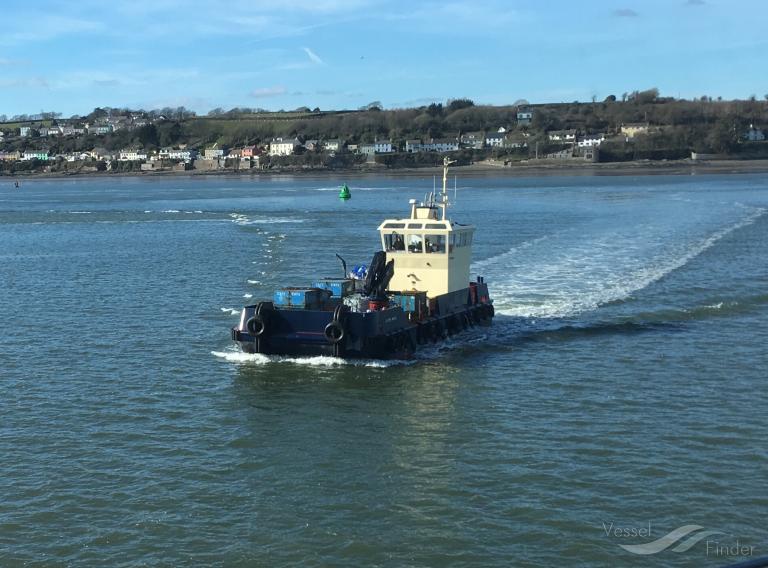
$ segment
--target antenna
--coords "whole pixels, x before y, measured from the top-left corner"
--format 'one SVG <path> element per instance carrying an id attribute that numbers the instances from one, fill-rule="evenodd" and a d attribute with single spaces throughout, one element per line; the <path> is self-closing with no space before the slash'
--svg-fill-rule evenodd
<path id="1" fill-rule="evenodd" d="M 447 185 L 447 181 L 448 171 L 449 165 L 455 163 L 455 161 L 451 161 L 446 155 L 443 162 L 443 181 L 441 199 L 440 207 L 442 208 L 442 219 L 445 220 L 447 211 L 446 211 L 448 204 Z"/>

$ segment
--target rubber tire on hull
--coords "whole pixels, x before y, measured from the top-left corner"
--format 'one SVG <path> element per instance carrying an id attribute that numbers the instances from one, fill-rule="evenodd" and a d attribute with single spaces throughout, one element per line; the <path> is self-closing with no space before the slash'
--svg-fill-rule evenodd
<path id="1" fill-rule="evenodd" d="M 245 326 L 247 331 L 252 335 L 256 337 L 262 337 L 266 331 L 268 326 L 269 312 L 271 309 L 271 303 L 260 302 L 256 307 L 255 315 L 247 320 Z"/>
<path id="2" fill-rule="evenodd" d="M 324 330 L 324 335 L 326 339 L 329 343 L 336 344 L 340 343 L 346 336 L 346 331 L 342 323 L 336 320 L 332 320 L 331 322 L 327 324 Z"/>

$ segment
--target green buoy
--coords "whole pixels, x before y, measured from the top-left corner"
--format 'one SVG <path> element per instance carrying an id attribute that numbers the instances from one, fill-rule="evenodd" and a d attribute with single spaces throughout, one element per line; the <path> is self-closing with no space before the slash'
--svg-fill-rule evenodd
<path id="1" fill-rule="evenodd" d="M 339 199 L 346 200 L 351 198 L 351 193 L 347 185 L 348 184 L 343 184 L 343 185 L 340 190 L 339 195 Z"/>

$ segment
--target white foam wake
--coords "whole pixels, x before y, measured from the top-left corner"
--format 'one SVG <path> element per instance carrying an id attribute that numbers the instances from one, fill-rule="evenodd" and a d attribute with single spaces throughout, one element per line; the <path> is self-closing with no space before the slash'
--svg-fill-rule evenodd
<path id="1" fill-rule="evenodd" d="M 472 263 L 472 272 L 477 273 L 487 267 L 496 264 L 501 264 L 506 265 L 505 261 L 512 258 L 521 251 L 527 249 L 551 238 L 554 235 L 543 235 L 543 236 L 535 238 L 517 245 L 498 255 Z"/>
<path id="2" fill-rule="evenodd" d="M 345 359 L 328 356 L 294 357 L 258 354 L 250 354 L 232 350 L 230 351 L 211 351 L 211 354 L 226 361 L 239 364 L 251 364 L 256 365 L 279 364 L 284 363 L 314 367 L 360 366 L 374 368 L 385 368 L 395 366 L 414 364 L 416 361 L 394 360 L 352 359 Z"/>
<path id="3" fill-rule="evenodd" d="M 301 223 L 305 222 L 305 219 L 298 219 L 281 217 L 261 218 L 252 218 L 244 214 L 236 213 L 231 213 L 229 216 L 235 224 L 243 226 L 270 224 L 280 224 Z"/>
<path id="4" fill-rule="evenodd" d="M 729 234 L 754 222 L 766 212 L 764 208 L 755 209 L 738 221 L 697 240 L 676 244 L 668 241 L 679 235 L 663 233 L 655 235 L 644 234 L 641 227 L 635 227 L 581 240 L 579 236 L 565 236 L 543 246 L 547 237 L 543 237 L 476 264 L 473 268 L 481 268 L 491 287 L 497 313 L 520 317 L 546 318 L 567 317 L 594 309 L 604 304 L 628 298 L 632 293 L 645 288 L 672 272 L 684 266 Z"/>

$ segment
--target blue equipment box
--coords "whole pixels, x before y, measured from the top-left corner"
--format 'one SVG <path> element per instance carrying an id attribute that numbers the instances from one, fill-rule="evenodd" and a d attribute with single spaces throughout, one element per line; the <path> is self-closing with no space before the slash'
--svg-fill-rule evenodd
<path id="1" fill-rule="evenodd" d="M 329 291 L 314 287 L 316 288 L 283 288 L 275 291 L 273 297 L 273 302 L 275 306 L 282 308 L 305 309 L 322 309 L 324 303 L 330 296 Z"/>
<path id="2" fill-rule="evenodd" d="M 354 292 L 354 280 L 346 278 L 327 278 L 313 283 L 313 287 L 325 290 L 329 290 L 332 294 L 332 297 L 341 298 L 353 292 Z"/>

